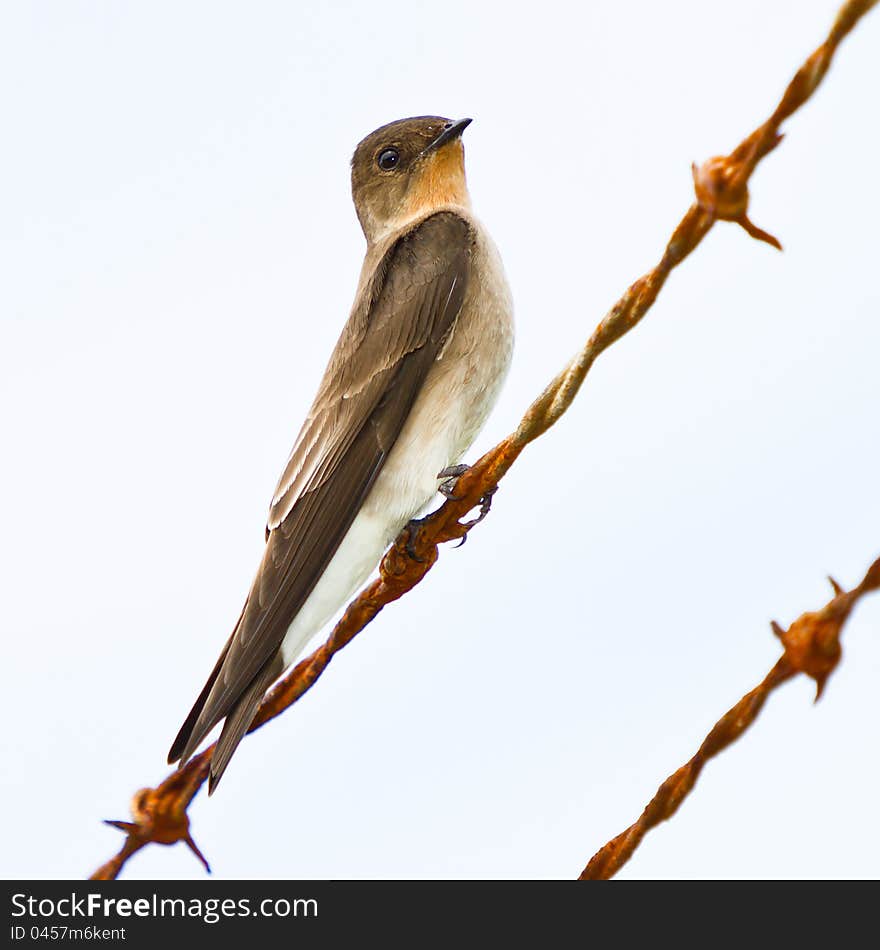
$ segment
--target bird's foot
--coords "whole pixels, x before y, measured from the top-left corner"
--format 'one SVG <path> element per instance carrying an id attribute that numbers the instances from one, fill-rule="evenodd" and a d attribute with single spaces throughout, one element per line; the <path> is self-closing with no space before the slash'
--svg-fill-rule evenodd
<path id="1" fill-rule="evenodd" d="M 418 532 L 420 528 L 428 518 L 421 519 L 411 519 L 405 527 L 406 535 L 404 546 L 406 553 L 412 560 L 418 563 L 426 563 L 425 559 L 419 556 L 416 551 L 415 544 Z"/>
<path id="2" fill-rule="evenodd" d="M 485 493 L 480 500 L 479 505 L 479 513 L 475 518 L 467 522 L 462 523 L 461 527 L 465 529 L 460 541 L 455 547 L 461 547 L 467 539 L 470 530 L 485 519 L 491 509 L 492 499 L 498 489 L 498 485 Z"/>
<path id="3" fill-rule="evenodd" d="M 406 525 L 397 543 L 398 550 L 402 550 L 411 560 L 421 564 L 432 562 L 432 558 L 427 559 L 420 556 L 417 549 L 417 542 L 421 528 L 440 512 L 439 511 L 420 519 L 411 519 Z M 455 523 L 455 531 L 444 540 L 460 539 L 457 548 L 466 542 L 469 530 L 484 520 L 491 509 L 493 496 L 497 491 L 497 485 L 485 493 L 479 500 L 477 516 L 469 521 Z M 454 494 L 458 479 L 471 467 L 463 463 L 446 467 L 438 473 L 437 478 L 444 479 L 438 489 L 448 500 L 457 501 L 462 499 Z"/>
<path id="4" fill-rule="evenodd" d="M 459 464 L 445 467 L 437 475 L 437 479 L 443 479 L 438 487 L 438 491 L 449 500 L 456 501 L 460 499 L 454 494 L 458 479 L 463 474 L 471 467 L 466 464 Z"/>
<path id="5" fill-rule="evenodd" d="M 438 473 L 437 478 L 443 480 L 438 487 L 438 491 L 447 499 L 453 501 L 461 500 L 460 496 L 455 495 L 458 480 L 471 466 L 464 464 L 459 464 L 446 467 Z M 491 508 L 492 498 L 497 490 L 497 486 L 484 494 L 479 503 L 479 512 L 476 518 L 460 525 L 465 530 L 457 547 L 463 546 L 467 538 L 467 532 L 486 518 Z"/>
<path id="6" fill-rule="evenodd" d="M 479 515 L 467 524 L 472 527 L 484 520 L 491 509 L 492 501 L 494 495 L 498 489 L 497 485 L 485 493 L 480 500 Z"/>

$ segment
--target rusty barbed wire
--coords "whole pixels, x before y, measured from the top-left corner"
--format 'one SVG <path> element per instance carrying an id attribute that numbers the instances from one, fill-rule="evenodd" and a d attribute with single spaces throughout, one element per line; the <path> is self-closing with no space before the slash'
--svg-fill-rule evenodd
<path id="1" fill-rule="evenodd" d="M 754 722 L 772 691 L 800 673 L 810 676 L 817 683 L 816 702 L 821 695 L 828 678 L 838 664 L 841 654 L 840 633 L 853 607 L 864 594 L 880 588 L 880 557 L 871 566 L 860 584 L 848 592 L 843 591 L 833 578 L 829 578 L 835 593 L 834 598 L 820 611 L 804 613 L 785 631 L 773 620 L 770 626 L 783 645 L 784 653 L 760 684 L 748 693 L 716 723 L 692 759 L 664 781 L 637 821 L 601 848 L 590 860 L 580 875 L 578 880 L 603 880 L 611 878 L 630 858 L 648 831 L 672 817 L 693 788 L 705 764 L 738 739 Z"/>
<path id="2" fill-rule="evenodd" d="M 382 560 L 378 578 L 355 598 L 322 646 L 298 664 L 264 699 L 250 732 L 282 713 L 314 685 L 336 652 L 343 648 L 386 606 L 417 585 L 436 562 L 440 543 L 466 538 L 470 529 L 483 518 L 492 494 L 523 449 L 549 429 L 571 405 L 597 356 L 640 323 L 654 302 L 669 274 L 696 248 L 718 220 L 736 222 L 751 236 L 780 248 L 779 241 L 748 220 L 748 181 L 757 164 L 782 141 L 778 126 L 810 97 L 827 71 L 837 46 L 878 0 L 848 0 L 839 11 L 827 38 L 797 71 L 772 115 L 728 155 L 711 158 L 692 171 L 696 198 L 673 233 L 657 266 L 630 285 L 608 312 L 583 347 L 531 405 L 514 432 L 491 450 L 458 479 L 455 498 L 447 500 L 436 512 L 406 527 Z M 108 821 L 127 834 L 123 848 L 91 876 L 91 880 L 115 879 L 129 858 L 146 845 L 185 842 L 208 868 L 207 863 L 191 837 L 187 808 L 206 780 L 212 745 L 154 788 L 140 789 L 131 804 L 133 822 Z M 480 505 L 481 515 L 469 521 L 461 520 Z"/>

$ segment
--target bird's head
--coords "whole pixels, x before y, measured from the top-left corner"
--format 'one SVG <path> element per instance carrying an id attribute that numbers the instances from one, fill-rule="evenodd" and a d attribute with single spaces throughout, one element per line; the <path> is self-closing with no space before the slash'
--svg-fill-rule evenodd
<path id="1" fill-rule="evenodd" d="M 352 158 L 352 194 L 359 220 L 368 242 L 373 243 L 388 231 L 396 230 L 408 221 L 441 206 L 469 206 L 464 167 L 464 151 L 460 136 L 472 119 L 450 120 L 435 115 L 396 120 L 372 132 L 359 143 Z"/>

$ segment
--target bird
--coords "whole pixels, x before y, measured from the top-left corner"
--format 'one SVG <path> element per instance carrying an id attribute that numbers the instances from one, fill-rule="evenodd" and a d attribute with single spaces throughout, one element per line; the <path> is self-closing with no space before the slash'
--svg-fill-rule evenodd
<path id="1" fill-rule="evenodd" d="M 223 726 L 209 765 L 209 794 L 213 793 L 271 684 L 295 663 L 305 646 L 366 581 L 395 537 L 442 489 L 446 494 L 467 465 L 460 464 L 495 404 L 511 362 L 514 339 L 512 298 L 499 254 L 487 230 L 473 214 L 466 181 L 462 134 L 472 120 L 421 116 L 394 121 L 371 132 L 357 145 L 351 161 L 352 199 L 367 245 L 354 302 L 272 497 L 265 530 L 265 549 L 239 618 L 169 752 L 168 761 L 183 766 L 222 719 Z"/>

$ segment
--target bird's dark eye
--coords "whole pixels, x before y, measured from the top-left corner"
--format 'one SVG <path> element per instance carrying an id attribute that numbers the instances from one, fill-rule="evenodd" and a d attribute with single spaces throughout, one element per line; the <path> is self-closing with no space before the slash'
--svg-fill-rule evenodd
<path id="1" fill-rule="evenodd" d="M 385 170 L 390 170 L 397 166 L 400 158 L 399 151 L 395 148 L 386 148 L 378 155 L 377 162 L 380 169 Z"/>

